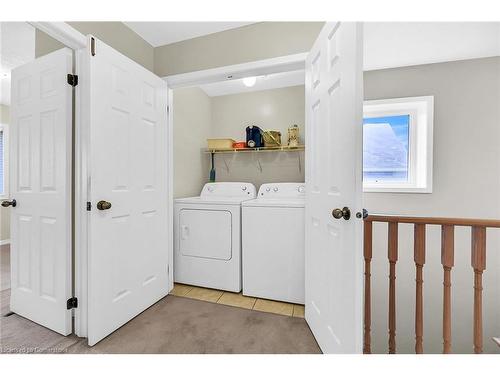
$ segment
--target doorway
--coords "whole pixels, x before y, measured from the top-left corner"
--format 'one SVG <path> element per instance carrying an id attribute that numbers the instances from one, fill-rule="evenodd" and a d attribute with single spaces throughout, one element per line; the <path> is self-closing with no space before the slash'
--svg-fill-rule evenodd
<path id="1" fill-rule="evenodd" d="M 363 76 L 362 71 L 362 26 L 354 23 L 328 23 L 321 32 L 310 53 L 209 70 L 166 77 L 169 87 L 169 105 L 172 109 L 172 89 L 215 82 L 256 76 L 305 68 L 306 146 L 305 162 L 306 198 L 306 244 L 305 248 L 306 290 L 305 317 L 324 353 L 362 353 L 362 299 L 363 295 L 362 276 L 362 210 L 361 189 Z M 175 116 L 171 110 L 169 121 L 175 122 Z M 174 178 L 171 171 L 170 178 Z"/>

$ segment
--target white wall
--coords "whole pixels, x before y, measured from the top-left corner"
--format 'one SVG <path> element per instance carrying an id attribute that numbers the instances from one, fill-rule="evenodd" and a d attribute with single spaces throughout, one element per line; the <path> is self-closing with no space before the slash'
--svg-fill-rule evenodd
<path id="1" fill-rule="evenodd" d="M 202 148 L 206 146 L 206 139 L 210 137 L 211 123 L 211 102 L 209 97 L 199 88 L 175 89 L 173 98 L 174 142 L 174 198 L 199 195 L 203 184 L 208 181 L 209 165 L 209 157 L 201 152 Z"/>
<path id="2" fill-rule="evenodd" d="M 204 183 L 208 182 L 210 166 L 210 154 L 201 153 L 207 147 L 206 138 L 230 138 L 245 141 L 245 127 L 252 123 L 266 130 L 279 130 L 282 134 L 282 143 L 287 141 L 287 129 L 294 124 L 300 125 L 302 143 L 303 142 L 305 117 L 304 85 L 284 88 L 214 97 L 208 97 L 200 88 L 175 89 L 174 94 L 173 112 L 174 116 L 174 196 L 181 197 L 198 195 Z M 216 181 L 241 181 L 254 183 L 257 188 L 264 182 L 304 182 L 304 152 L 283 153 L 241 154 L 219 154 L 215 155 Z M 262 168 L 262 173 L 258 167 L 258 160 Z"/>
<path id="3" fill-rule="evenodd" d="M 154 72 L 161 77 L 171 75 L 260 60 L 298 53 L 308 52 L 324 24 L 323 22 L 261 22 L 242 27 L 224 31 L 154 48 Z"/>
<path id="4" fill-rule="evenodd" d="M 282 143 L 286 144 L 288 138 L 287 129 L 294 124 L 299 125 L 301 134 L 300 140 L 303 144 L 304 136 L 305 111 L 304 96 L 304 85 L 277 89 L 213 97 L 212 102 L 212 136 L 216 138 L 228 137 L 237 140 L 245 141 L 245 128 L 251 124 L 259 126 L 262 130 L 279 130 L 282 135 Z M 216 163 L 217 181 L 238 181 L 253 182 L 258 189 L 263 182 L 304 182 L 304 152 L 281 152 L 279 153 L 245 154 L 224 154 L 216 155 Z M 262 168 L 262 173 L 258 167 L 258 160 Z M 229 167 L 229 172 L 226 167 L 226 162 Z"/>
<path id="5" fill-rule="evenodd" d="M 500 58 L 496 57 L 374 71 L 364 73 L 365 99 L 379 99 L 412 96 L 435 95 L 434 120 L 434 181 L 432 194 L 364 193 L 364 206 L 372 213 L 385 213 L 406 215 L 487 218 L 500 219 Z M 470 263 L 470 230 L 457 227 L 455 239 L 455 266 L 452 272 L 452 291 L 453 323 L 452 330 L 453 352 L 472 353 L 473 272 Z M 413 228 L 401 224 L 399 236 L 400 246 L 397 267 L 397 352 L 414 353 L 415 270 L 413 260 Z M 440 227 L 429 226 L 427 234 L 426 263 L 424 270 L 424 351 L 438 353 L 442 351 L 442 267 L 440 263 Z M 373 347 L 375 352 L 387 352 L 388 263 L 387 258 L 387 224 L 378 224 L 374 227 L 373 294 Z M 487 268 L 484 274 L 484 343 L 486 352 L 498 353 L 498 348 L 492 343 L 491 337 L 500 335 L 500 229 L 490 229 L 487 234 Z"/>

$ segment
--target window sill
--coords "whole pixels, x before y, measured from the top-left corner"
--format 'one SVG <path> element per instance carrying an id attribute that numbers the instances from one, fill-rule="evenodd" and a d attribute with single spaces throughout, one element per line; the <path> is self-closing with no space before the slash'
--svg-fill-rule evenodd
<path id="1" fill-rule="evenodd" d="M 432 194 L 432 188 L 428 187 L 424 188 L 412 187 L 363 187 L 363 193 L 401 193 L 424 194 Z"/>

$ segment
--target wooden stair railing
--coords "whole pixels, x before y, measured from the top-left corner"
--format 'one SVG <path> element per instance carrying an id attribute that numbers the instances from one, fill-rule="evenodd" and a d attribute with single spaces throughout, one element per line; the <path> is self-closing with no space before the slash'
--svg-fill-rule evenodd
<path id="1" fill-rule="evenodd" d="M 415 352 L 419 354 L 423 353 L 423 269 L 425 262 L 425 251 L 426 225 L 441 225 L 441 262 L 443 269 L 443 354 L 451 353 L 451 271 L 454 265 L 454 232 L 456 226 L 471 227 L 471 265 L 474 271 L 474 288 L 473 347 L 475 353 L 483 353 L 482 302 L 482 275 L 486 268 L 486 228 L 500 228 L 500 220 L 448 218 L 416 217 L 377 215 L 370 215 L 364 219 L 364 259 L 365 263 L 364 328 L 364 339 L 363 352 L 367 354 L 371 353 L 371 264 L 373 248 L 373 222 L 388 222 L 389 297 L 389 311 L 388 322 L 389 332 L 388 346 L 390 355 L 396 353 L 396 266 L 398 258 L 398 223 L 414 224 L 414 259 L 416 270 L 415 321 Z"/>
<path id="2" fill-rule="evenodd" d="M 443 267 L 444 274 L 443 281 L 443 353 L 447 354 L 451 353 L 451 270 L 454 265 L 454 226 L 450 225 L 443 225 L 441 232 L 441 263 Z"/>
<path id="3" fill-rule="evenodd" d="M 396 343 L 395 339 L 396 333 L 396 265 L 398 257 L 398 224 L 394 222 L 390 222 L 388 226 L 388 257 L 390 270 L 389 275 L 389 340 L 388 344 L 389 348 L 389 354 L 396 354 Z"/>

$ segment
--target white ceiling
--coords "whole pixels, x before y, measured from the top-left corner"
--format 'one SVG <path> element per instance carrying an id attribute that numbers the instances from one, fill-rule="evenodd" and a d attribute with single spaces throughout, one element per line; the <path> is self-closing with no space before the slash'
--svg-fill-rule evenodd
<path id="1" fill-rule="evenodd" d="M 0 22 L 0 83 L 1 87 L 0 92 L 0 104 L 10 105 L 10 91 L 11 83 L 10 73 L 13 68 L 24 64 L 34 59 L 35 55 L 35 29 L 30 25 L 24 22 Z"/>
<path id="2" fill-rule="evenodd" d="M 403 23 L 377 22 L 364 24 L 364 71 L 372 70 L 467 59 L 494 56 L 500 56 L 500 23 L 444 22 L 435 23 L 415 22 Z M 294 72 L 290 75 L 273 75 L 264 80 L 261 76 L 255 86 L 250 88 L 245 87 L 240 80 L 225 81 L 199 86 L 210 96 L 215 96 L 262 90 L 304 84 L 304 72 Z"/>
<path id="3" fill-rule="evenodd" d="M 474 58 L 500 55 L 500 22 L 366 22 L 364 26 L 364 70 L 370 70 Z M 155 47 L 250 24 L 253 22 L 124 22 L 128 26 L 148 42 Z"/>
<path id="4" fill-rule="evenodd" d="M 280 88 L 300 85 L 304 85 L 305 77 L 304 70 L 296 70 L 298 71 L 293 71 L 271 74 L 263 76 L 258 76 L 255 85 L 251 87 L 247 87 L 243 84 L 242 79 L 237 79 L 222 81 L 202 85 L 198 86 L 210 97 L 248 92 L 260 91 Z"/>
<path id="5" fill-rule="evenodd" d="M 494 56 L 500 56 L 500 22 L 474 22 L 441 22 L 437 23 L 423 22 L 401 22 L 397 23 L 383 22 L 364 23 L 364 71 L 460 60 Z M 209 96 L 217 96 L 304 84 L 304 71 L 297 71 L 290 74 L 270 75 L 265 81 L 261 76 L 254 87 L 248 88 L 244 86 L 241 79 L 224 81 L 200 86 Z"/>
<path id="6" fill-rule="evenodd" d="M 181 41 L 230 29 L 237 28 L 251 24 L 256 22 L 123 22 L 130 28 L 150 44 L 154 47 L 156 47 Z"/>
<path id="7" fill-rule="evenodd" d="M 432 63 L 495 56 L 500 56 L 500 22 L 438 22 L 434 23 L 426 22 L 369 22 L 364 24 L 364 70 L 371 70 Z"/>
<path id="8" fill-rule="evenodd" d="M 438 22 L 434 23 L 424 22 L 370 22 L 364 24 L 364 70 L 371 70 L 466 59 L 494 56 L 500 56 L 500 22 Z M 0 66 L 0 77 L 1 81 L 0 102 L 10 104 L 10 69 L 34 59 L 35 35 L 33 26 L 23 22 L 0 22 L 1 49 Z M 166 44 L 250 24 L 249 22 L 126 22 L 126 24 L 154 46 Z M 240 80 L 228 81 L 206 85 L 202 88 L 211 96 L 224 95 L 239 92 L 246 92 L 303 84 L 303 74 L 294 72 L 289 75 L 261 77 L 253 88 L 246 88 Z"/>

